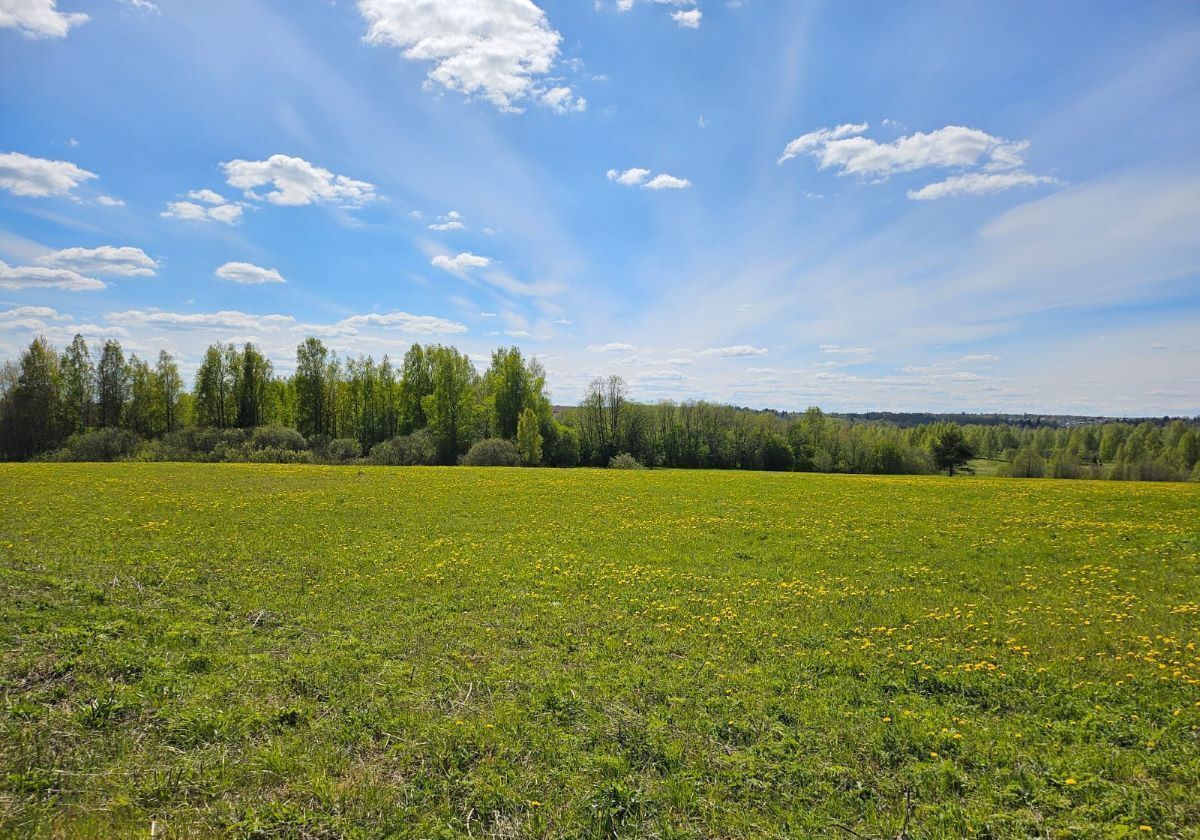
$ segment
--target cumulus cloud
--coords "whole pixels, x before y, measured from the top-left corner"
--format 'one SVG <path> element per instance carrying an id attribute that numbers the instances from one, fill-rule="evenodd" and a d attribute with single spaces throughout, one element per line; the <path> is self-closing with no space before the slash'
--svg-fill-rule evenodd
<path id="1" fill-rule="evenodd" d="M 0 28 L 15 28 L 28 38 L 58 38 L 65 37 L 71 28 L 88 21 L 89 15 L 78 12 L 60 12 L 57 8 L 56 0 L 0 0 Z"/>
<path id="2" fill-rule="evenodd" d="M 537 101 L 559 112 L 584 110 L 587 102 L 564 84 L 543 84 L 559 55 L 562 35 L 551 27 L 543 10 L 529 0 L 460 0 L 454 3 L 436 3 L 425 0 L 358 0 L 359 11 L 368 24 L 367 43 L 397 47 L 406 59 L 433 64 L 426 84 L 484 98 L 502 111 L 520 112 L 523 100 Z"/>
<path id="3" fill-rule="evenodd" d="M 687 10 L 679 10 L 672 12 L 671 17 L 681 28 L 685 28 L 696 29 L 700 26 L 703 14 L 699 8 L 694 8 Z"/>
<path id="4" fill-rule="evenodd" d="M 125 201 L 106 195 L 101 195 L 96 198 L 97 203 L 103 206 L 114 207 L 121 207 L 125 206 Z"/>
<path id="5" fill-rule="evenodd" d="M 69 269 L 78 272 L 127 276 L 154 276 L 158 265 L 142 249 L 128 246 L 119 247 L 106 245 L 91 249 L 76 247 L 64 249 L 41 256 L 36 259 L 37 263 L 44 266 Z"/>
<path id="6" fill-rule="evenodd" d="M 642 184 L 651 174 L 650 170 L 636 167 L 622 171 L 614 169 L 609 169 L 605 175 L 609 180 L 625 186 L 636 186 Z"/>
<path id="7" fill-rule="evenodd" d="M 37 158 L 16 152 L 0 154 L 0 187 L 17 196 L 41 198 L 51 196 L 66 195 L 82 183 L 98 176 L 69 162 Z"/>
<path id="8" fill-rule="evenodd" d="M 233 203 L 219 204 L 207 207 L 196 203 L 187 201 L 168 202 L 167 209 L 159 215 L 168 218 L 175 218 L 187 221 L 209 222 L 214 221 L 230 225 L 237 223 L 243 215 L 243 207 Z"/>
<path id="9" fill-rule="evenodd" d="M 465 229 L 465 225 L 461 215 L 457 211 L 451 210 L 447 214 L 438 217 L 438 221 L 428 225 L 428 229 L 436 231 L 443 231 L 460 230 Z"/>
<path id="10" fill-rule="evenodd" d="M 453 273 L 459 273 L 469 268 L 486 268 L 493 262 L 490 258 L 473 254 L 469 252 L 465 252 L 452 257 L 444 255 L 438 255 L 432 258 L 431 265 Z"/>
<path id="11" fill-rule="evenodd" d="M 106 284 L 99 280 L 81 275 L 73 270 L 38 266 L 10 266 L 0 260 L 0 288 L 11 290 L 44 289 L 56 289 L 66 291 L 93 291 L 106 288 Z"/>
<path id="12" fill-rule="evenodd" d="M 69 316 L 63 315 L 53 308 L 42 306 L 22 306 L 0 312 L 0 319 L 36 319 L 69 320 Z"/>
<path id="13" fill-rule="evenodd" d="M 650 179 L 651 170 L 636 167 L 625 170 L 609 169 L 606 174 L 607 179 L 623 186 L 639 186 L 645 189 L 655 190 L 672 189 L 684 189 L 691 186 L 691 182 L 686 179 L 673 176 L 662 172 Z"/>
<path id="14" fill-rule="evenodd" d="M 1028 140 L 1011 140 L 968 127 L 951 125 L 926 133 L 918 132 L 884 143 L 862 136 L 869 128 L 867 123 L 841 125 L 833 129 L 822 128 L 798 137 L 788 144 L 778 160 L 780 164 L 804 154 L 817 159 L 819 169 L 835 169 L 838 175 L 858 175 L 865 178 L 884 180 L 895 174 L 926 169 L 955 169 L 963 171 L 940 182 L 907 192 L 910 199 L 930 200 L 958 195 L 992 193 L 1016 187 L 1058 182 L 1052 178 L 1034 175 L 1023 170 L 1024 156 L 1029 147 Z"/>
<path id="15" fill-rule="evenodd" d="M 275 154 L 265 160 L 251 161 L 238 159 L 220 164 L 229 184 L 245 192 L 246 197 L 283 206 L 301 206 L 317 203 L 332 203 L 355 206 L 374 200 L 377 196 L 373 184 L 333 173 L 298 157 Z M 268 186 L 274 188 L 262 195 L 255 192 L 256 188 Z"/>
<path id="16" fill-rule="evenodd" d="M 277 283 L 282 283 L 286 282 L 277 269 L 273 268 L 265 268 L 244 262 L 228 262 L 216 269 L 215 276 L 238 284 L 251 285 Z"/>
<path id="17" fill-rule="evenodd" d="M 626 343 L 613 342 L 599 345 L 594 344 L 587 347 L 587 351 L 593 353 L 606 353 L 631 352 L 636 350 L 636 346 Z"/>
<path id="18" fill-rule="evenodd" d="M 207 204 L 214 205 L 220 205 L 228 203 L 222 195 L 210 189 L 193 190 L 187 194 L 187 198 Z"/>
<path id="19" fill-rule="evenodd" d="M 869 124 L 865 122 L 860 124 L 849 123 L 840 125 L 835 128 L 821 128 L 803 135 L 791 141 L 786 147 L 777 162 L 781 164 L 804 153 L 809 153 L 828 142 L 863 133 L 869 128 Z"/>

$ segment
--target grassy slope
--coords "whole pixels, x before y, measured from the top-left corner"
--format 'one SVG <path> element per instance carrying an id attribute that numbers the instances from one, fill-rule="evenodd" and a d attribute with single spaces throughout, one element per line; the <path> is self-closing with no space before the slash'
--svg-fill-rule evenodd
<path id="1" fill-rule="evenodd" d="M 1146 836 L 1194 836 L 1200 825 L 1200 577 L 1200 486 L 684 472 L 332 468 L 229 465 L 0 465 L 0 836 L 119 837 L 156 828 L 168 836 L 542 836 L 778 837 L 795 836 L 897 836 L 911 796 L 910 836 Z"/>

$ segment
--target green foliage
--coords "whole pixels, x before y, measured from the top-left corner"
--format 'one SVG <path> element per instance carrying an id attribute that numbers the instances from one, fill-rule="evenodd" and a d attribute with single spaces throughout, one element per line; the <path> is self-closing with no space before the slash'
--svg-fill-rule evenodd
<path id="1" fill-rule="evenodd" d="M 171 355 L 161 352 L 153 368 L 135 355 L 128 360 L 115 340 L 94 353 L 78 335 L 59 359 L 43 341 L 22 355 L 23 363 L 0 364 L 0 458 L 18 460 L 55 451 L 55 457 L 71 457 L 61 444 L 70 433 L 98 428 L 126 428 L 149 441 L 136 455 L 144 460 L 262 460 L 253 450 L 296 450 L 294 443 L 257 442 L 236 436 L 222 441 L 218 450 L 190 445 L 203 439 L 169 437 L 191 425 L 221 429 L 281 426 L 298 430 L 317 461 L 351 463 L 351 445 L 340 443 L 335 458 L 327 451 L 331 440 L 354 440 L 360 455 L 380 448 L 377 462 L 396 465 L 429 463 L 424 444 L 433 439 L 436 463 L 453 465 L 477 442 L 491 435 L 515 441 L 523 464 L 553 466 L 606 465 L 621 452 L 648 466 L 887 474 L 927 474 L 939 469 L 1009 476 L 1174 481 L 1190 480 L 1200 459 L 1200 426 L 1185 420 L 1065 426 L 996 424 L 998 418 L 983 414 L 977 423 L 957 426 L 933 422 L 903 427 L 879 420 L 829 416 L 814 406 L 801 414 L 749 410 L 701 402 L 642 404 L 631 402 L 621 377 L 594 380 L 579 407 L 552 409 L 541 365 L 515 348 L 498 348 L 482 377 L 465 355 L 451 347 L 412 345 L 398 371 L 387 358 L 338 358 L 317 338 L 306 339 L 297 349 L 297 372 L 289 377 L 274 376 L 272 365 L 253 345 L 210 347 L 197 372 L 192 393 L 187 393 Z M 420 432 L 426 437 L 392 445 L 396 438 Z"/>
<path id="2" fill-rule="evenodd" d="M 50 459 L 59 461 L 101 462 L 127 459 L 133 457 L 142 443 L 142 438 L 131 430 L 116 428 L 103 428 L 75 434 L 68 438 L 61 449 L 51 454 Z"/>
<path id="3" fill-rule="evenodd" d="M 0 836 L 93 838 L 166 837 L 634 838 L 869 837 L 1031 837 L 1194 837 L 1198 823 L 1200 614 L 1200 486 L 682 471 L 406 469 L 182 464 L 0 464 Z M 214 448 L 247 443 L 245 431 L 206 429 Z"/>
<path id="4" fill-rule="evenodd" d="M 352 438 L 339 438 L 329 442 L 324 449 L 323 456 L 329 463 L 341 464 L 353 462 L 359 458 L 362 454 L 359 442 Z"/>
<path id="5" fill-rule="evenodd" d="M 399 436 L 378 444 L 370 450 L 369 459 L 372 463 L 383 466 L 428 466 L 436 464 L 438 460 L 437 442 L 429 431 L 422 429 L 411 434 Z"/>
<path id="6" fill-rule="evenodd" d="M 475 443 L 461 461 L 464 466 L 477 467 L 506 467 L 519 466 L 521 462 L 521 456 L 517 448 L 511 441 L 501 438 L 488 438 Z"/>
<path id="7" fill-rule="evenodd" d="M 930 450 L 935 467 L 939 470 L 945 470 L 949 476 L 954 476 L 955 470 L 967 468 L 971 460 L 975 458 L 975 451 L 968 442 L 959 426 L 952 424 L 939 424 L 930 431 Z"/>
<path id="8" fill-rule="evenodd" d="M 540 429 L 540 420 L 532 408 L 527 408 L 521 412 L 516 429 L 517 446 L 522 463 L 526 466 L 537 466 L 541 464 L 543 455 L 543 439 Z"/>
<path id="9" fill-rule="evenodd" d="M 253 449 L 284 449 L 298 452 L 307 449 L 307 444 L 303 436 L 297 430 L 281 426 L 266 426 L 254 429 L 250 437 L 250 444 Z"/>

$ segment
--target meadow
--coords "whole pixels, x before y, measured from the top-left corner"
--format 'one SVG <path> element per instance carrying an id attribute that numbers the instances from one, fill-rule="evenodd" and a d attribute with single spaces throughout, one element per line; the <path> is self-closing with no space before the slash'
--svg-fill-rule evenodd
<path id="1" fill-rule="evenodd" d="M 0 464 L 0 837 L 515 837 L 675 838 L 1198 837 L 1200 823 L 1200 485 L 719 472 L 337 467 L 212 464 Z"/>

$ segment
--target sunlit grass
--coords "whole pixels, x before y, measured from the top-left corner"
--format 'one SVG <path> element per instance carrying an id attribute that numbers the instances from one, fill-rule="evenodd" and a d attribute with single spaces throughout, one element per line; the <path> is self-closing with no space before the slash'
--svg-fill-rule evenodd
<path id="1" fill-rule="evenodd" d="M 907 816 L 910 837 L 1193 836 L 1200 819 L 1200 487 L 1187 485 L 654 471 L 410 469 L 128 464 L 0 466 L 0 836 L 123 837 L 158 836 L 695 837 L 851 836 L 896 837 Z"/>

